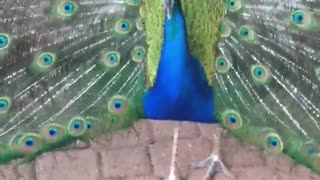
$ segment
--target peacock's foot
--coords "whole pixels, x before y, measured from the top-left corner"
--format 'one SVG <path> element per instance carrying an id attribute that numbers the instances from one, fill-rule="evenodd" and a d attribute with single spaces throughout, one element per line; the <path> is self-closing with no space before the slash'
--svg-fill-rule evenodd
<path id="1" fill-rule="evenodd" d="M 194 169 L 204 168 L 208 168 L 208 169 L 203 180 L 208 180 L 212 178 L 216 172 L 221 172 L 227 176 L 232 179 L 234 179 L 234 177 L 230 171 L 228 169 L 220 158 L 220 135 L 218 138 L 216 134 L 214 134 L 213 137 L 213 150 L 209 157 L 206 159 L 200 162 L 194 163 L 191 164 L 191 168 Z"/>
<path id="2" fill-rule="evenodd" d="M 172 155 L 171 159 L 170 172 L 169 176 L 165 179 L 167 180 L 180 180 L 180 178 L 176 170 L 176 164 L 177 148 L 178 141 L 179 129 L 177 128 L 174 129 L 173 144 Z"/>

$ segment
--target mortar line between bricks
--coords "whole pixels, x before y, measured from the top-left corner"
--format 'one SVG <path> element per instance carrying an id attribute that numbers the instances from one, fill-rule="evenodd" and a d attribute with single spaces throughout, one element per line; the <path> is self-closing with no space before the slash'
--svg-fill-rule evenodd
<path id="1" fill-rule="evenodd" d="M 6 178 L 4 173 L 0 170 L 0 177 Z"/>
<path id="2" fill-rule="evenodd" d="M 18 164 L 17 166 L 13 166 L 13 169 L 12 169 L 14 173 L 16 175 L 15 179 L 16 177 L 16 180 L 18 180 L 22 178 L 22 177 L 18 170 Z"/>
<path id="3" fill-rule="evenodd" d="M 97 160 L 96 163 L 97 161 L 98 175 L 97 180 L 104 179 L 105 179 L 104 175 L 103 174 L 103 168 L 104 164 L 103 164 L 101 152 L 97 151 L 96 150 L 96 154 L 95 152 Z"/>
<path id="4" fill-rule="evenodd" d="M 154 175 L 155 177 L 155 172 L 153 163 L 152 162 L 150 150 L 150 144 L 146 146 L 147 157 L 149 161 L 151 172 L 153 177 Z"/>
<path id="5" fill-rule="evenodd" d="M 36 172 L 36 164 L 35 166 L 36 161 L 33 161 L 31 164 L 31 171 L 32 175 L 31 176 L 35 179 L 33 180 L 38 180 Z"/>

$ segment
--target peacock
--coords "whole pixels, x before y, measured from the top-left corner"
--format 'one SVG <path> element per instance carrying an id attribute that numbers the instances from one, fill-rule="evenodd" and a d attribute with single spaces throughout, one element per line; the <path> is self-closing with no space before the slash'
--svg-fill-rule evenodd
<path id="1" fill-rule="evenodd" d="M 105 134 L 114 132 L 118 129 L 131 127 L 139 118 L 185 121 L 205 123 L 218 123 L 239 140 L 258 146 L 268 153 L 275 154 L 284 153 L 316 172 L 320 172 L 319 136 L 320 122 L 319 84 L 320 78 L 320 65 L 317 47 L 320 28 L 320 2 L 309 0 L 199 0 L 50 0 L 36 1 L 2 0 L 0 8 L 0 162 L 4 164 L 16 159 L 32 160 L 41 153 L 56 149 L 77 141 L 88 143 Z M 219 155 L 219 137 L 214 134 L 213 139 L 216 145 L 207 160 L 192 164 L 190 168 L 209 167 L 205 178 L 209 178 L 215 171 L 220 170 L 232 177 Z M 177 178 L 171 174 L 169 178 Z"/>

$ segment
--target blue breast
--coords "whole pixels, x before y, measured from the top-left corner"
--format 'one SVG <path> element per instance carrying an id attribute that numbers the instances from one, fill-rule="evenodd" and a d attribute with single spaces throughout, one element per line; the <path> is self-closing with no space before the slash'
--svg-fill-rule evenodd
<path id="1" fill-rule="evenodd" d="M 166 16 L 164 31 L 164 40 L 156 79 L 154 85 L 144 96 L 144 109 L 146 118 L 150 119 L 173 120 L 182 120 L 198 122 L 213 123 L 217 122 L 214 116 L 214 112 L 213 93 L 212 88 L 207 85 L 207 80 L 203 69 L 198 60 L 197 60 L 190 54 L 187 42 L 185 20 L 180 6 L 176 6 L 174 9 L 172 18 L 169 20 Z"/>

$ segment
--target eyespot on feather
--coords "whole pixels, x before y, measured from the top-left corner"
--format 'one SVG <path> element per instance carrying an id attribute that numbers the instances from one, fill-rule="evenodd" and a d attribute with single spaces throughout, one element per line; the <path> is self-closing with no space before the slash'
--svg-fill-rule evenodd
<path id="1" fill-rule="evenodd" d="M 127 111 L 128 106 L 127 101 L 127 100 L 124 96 L 116 95 L 111 98 L 110 99 L 108 103 L 108 108 L 109 112 L 116 115 L 120 115 L 126 113 Z"/>
<path id="2" fill-rule="evenodd" d="M 257 84 L 261 84 L 265 85 L 269 83 L 271 79 L 271 73 L 269 69 L 265 66 L 260 64 L 255 64 L 257 65 L 252 65 L 251 68 L 251 73 L 252 77 Z"/>
<path id="3" fill-rule="evenodd" d="M 11 99 L 9 97 L 5 96 L 1 96 L 0 99 L 0 115 L 3 114 L 7 113 L 10 109 L 11 105 Z"/>
<path id="4" fill-rule="evenodd" d="M 32 71 L 37 72 L 45 72 L 52 68 L 55 63 L 56 59 L 56 55 L 53 53 L 47 52 L 45 52 L 40 54 L 35 57 L 33 63 L 32 62 L 31 67 Z"/>
<path id="5" fill-rule="evenodd" d="M 254 30 L 250 27 L 246 25 L 240 27 L 238 33 L 241 39 L 242 40 L 250 44 L 255 44 L 257 43 L 256 34 Z"/>
<path id="6" fill-rule="evenodd" d="M 234 13 L 240 11 L 242 9 L 244 5 L 243 0 L 226 0 L 227 2 L 227 8 L 230 12 Z"/>
<path id="7" fill-rule="evenodd" d="M 310 26 L 312 22 L 312 13 L 311 13 L 308 11 L 300 10 L 296 10 L 291 13 L 291 19 L 290 17 L 291 23 L 292 23 L 296 26 L 300 28 L 304 28 Z"/>
<path id="8" fill-rule="evenodd" d="M 283 150 L 283 143 L 279 135 L 275 133 L 270 133 L 265 136 L 265 143 L 264 148 L 267 152 L 274 153 L 274 154 L 281 153 Z"/>
<path id="9" fill-rule="evenodd" d="M 56 143 L 62 139 L 67 133 L 67 131 L 65 127 L 61 125 L 53 123 L 54 124 L 48 124 L 42 127 L 40 131 L 40 134 L 44 140 L 45 141 L 49 143 Z"/>
<path id="10" fill-rule="evenodd" d="M 67 17 L 73 16 L 78 10 L 79 8 L 78 4 L 73 1 L 63 1 L 59 3 L 57 7 L 57 12 L 60 16 Z"/>
<path id="11" fill-rule="evenodd" d="M 70 120 L 70 121 L 67 129 L 69 134 L 74 137 L 79 137 L 83 135 L 84 135 L 87 130 L 87 126 L 86 121 L 83 117 L 75 117 Z"/>
<path id="12" fill-rule="evenodd" d="M 95 118 L 86 117 L 87 128 L 86 135 L 91 138 L 93 138 L 102 134 L 104 133 L 102 132 L 106 132 L 107 127 L 103 127 L 103 123 L 101 123 L 107 121 L 105 120 L 99 120 Z"/>
<path id="13" fill-rule="evenodd" d="M 108 68 L 112 68 L 116 67 L 120 64 L 120 60 L 121 56 L 119 52 L 117 51 L 110 51 L 106 52 L 103 52 L 102 54 L 102 58 L 101 62 L 104 66 Z"/>
<path id="14" fill-rule="evenodd" d="M 141 31 L 145 29 L 145 20 L 143 18 L 139 18 L 136 23 L 136 25 L 137 29 Z"/>
<path id="15" fill-rule="evenodd" d="M 131 31 L 132 27 L 132 25 L 130 21 L 125 19 L 121 19 L 117 21 L 115 27 L 115 31 L 120 34 L 127 34 Z"/>
<path id="16" fill-rule="evenodd" d="M 319 150 L 319 146 L 317 146 L 314 142 L 310 141 L 303 143 L 299 149 L 301 154 L 304 158 L 312 158 L 317 154 L 320 152 Z"/>
<path id="17" fill-rule="evenodd" d="M 18 151 L 26 155 L 35 153 L 40 150 L 40 149 L 43 144 L 43 140 L 38 134 L 32 133 L 24 133 L 26 134 L 22 134 L 22 135 L 19 139 L 16 145 Z"/>
<path id="18" fill-rule="evenodd" d="M 229 60 L 224 56 L 218 56 L 215 61 L 215 67 L 216 71 L 223 74 L 228 72 L 231 67 L 231 64 Z"/>
<path id="19" fill-rule="evenodd" d="M 234 110 L 227 110 L 223 112 L 221 118 L 222 118 L 222 122 L 223 126 L 224 126 L 228 129 L 233 130 L 239 129 L 241 128 L 243 124 L 243 120 L 240 114 Z"/>
<path id="20" fill-rule="evenodd" d="M 0 33 L 0 51 L 8 48 L 11 43 L 11 38 L 8 34 L 2 33 Z"/>
<path id="21" fill-rule="evenodd" d="M 133 61 L 140 63 L 142 62 L 145 57 L 146 51 L 144 47 L 142 46 L 135 46 L 133 50 L 131 52 L 131 56 Z"/>
<path id="22" fill-rule="evenodd" d="M 319 12 L 303 10 L 301 9 L 299 9 L 292 12 L 291 13 L 289 19 L 292 25 L 296 28 L 300 30 L 307 31 L 320 31 L 320 14 Z"/>
<path id="23" fill-rule="evenodd" d="M 231 27 L 227 22 L 223 22 L 220 26 L 220 32 L 222 37 L 225 38 L 229 37 L 230 36 L 232 32 L 232 28 Z"/>

